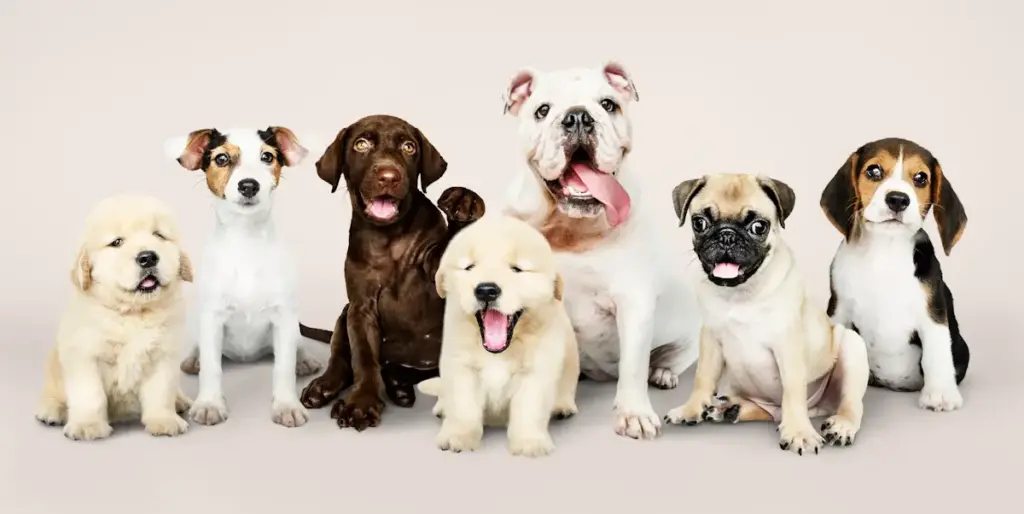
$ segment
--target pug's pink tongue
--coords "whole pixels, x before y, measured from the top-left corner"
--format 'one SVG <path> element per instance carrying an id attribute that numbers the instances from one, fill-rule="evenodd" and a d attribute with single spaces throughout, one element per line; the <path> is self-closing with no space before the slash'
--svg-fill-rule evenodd
<path id="1" fill-rule="evenodd" d="M 731 263 L 718 263 L 712 271 L 713 276 L 724 279 L 731 279 L 739 276 L 739 266 Z"/>
<path id="2" fill-rule="evenodd" d="M 488 309 L 483 315 L 484 335 L 484 345 L 488 350 L 495 351 L 503 350 L 507 346 L 508 330 L 508 318 L 505 314 L 493 309 Z"/>
<path id="3" fill-rule="evenodd" d="M 604 204 L 609 224 L 614 228 L 628 219 L 631 204 L 629 195 L 614 177 L 609 174 L 600 172 L 585 164 L 577 163 L 572 165 L 571 169 L 574 173 L 567 178 L 566 182 L 580 190 L 579 186 L 575 181 L 581 182 L 583 186 L 582 191 L 588 191 L 596 199 Z"/>
<path id="4" fill-rule="evenodd" d="M 371 216 L 378 219 L 388 219 L 395 215 L 397 211 L 397 207 L 394 201 L 383 199 L 374 199 L 367 208 Z"/>

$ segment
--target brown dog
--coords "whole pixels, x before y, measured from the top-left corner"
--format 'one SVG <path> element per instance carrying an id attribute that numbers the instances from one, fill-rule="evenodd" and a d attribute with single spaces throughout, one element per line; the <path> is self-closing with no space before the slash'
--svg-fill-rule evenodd
<path id="1" fill-rule="evenodd" d="M 366 117 L 341 130 L 316 165 L 319 177 L 331 185 L 333 193 L 343 178 L 353 207 L 345 269 L 345 277 L 349 303 L 341 312 L 333 333 L 300 325 L 303 336 L 331 344 L 331 356 L 326 371 L 307 386 L 300 397 L 307 408 L 320 408 L 335 399 L 351 384 L 353 390 L 333 407 L 331 414 L 340 427 L 352 427 L 359 431 L 377 425 L 385 405 L 382 392 L 398 406 L 411 407 L 415 400 L 414 384 L 438 374 L 444 304 L 436 291 L 433 280 L 446 246 L 455 233 L 484 215 L 484 202 L 476 193 L 464 188 L 450 187 L 441 196 L 436 207 L 424 194 L 428 186 L 442 177 L 448 164 L 418 128 L 397 117 L 378 115 Z M 421 190 L 416 187 L 417 176 Z"/>

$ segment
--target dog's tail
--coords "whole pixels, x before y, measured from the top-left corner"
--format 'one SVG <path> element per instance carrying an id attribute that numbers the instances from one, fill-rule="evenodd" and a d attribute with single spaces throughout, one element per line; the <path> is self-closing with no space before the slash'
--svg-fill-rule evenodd
<path id="1" fill-rule="evenodd" d="M 440 377 L 434 377 L 429 379 L 422 381 L 417 384 L 417 389 L 422 393 L 431 396 L 438 397 L 440 393 Z"/>
<path id="2" fill-rule="evenodd" d="M 300 323 L 300 333 L 303 337 L 321 342 L 323 343 L 330 344 L 333 333 L 331 331 L 327 330 L 310 327 Z"/>

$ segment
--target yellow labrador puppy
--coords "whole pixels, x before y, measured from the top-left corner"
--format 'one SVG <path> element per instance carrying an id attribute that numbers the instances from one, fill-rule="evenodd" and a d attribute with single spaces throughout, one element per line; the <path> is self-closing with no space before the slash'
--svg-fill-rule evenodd
<path id="1" fill-rule="evenodd" d="M 73 440 L 103 439 L 112 433 L 111 422 L 140 418 L 148 434 L 174 436 L 186 432 L 188 424 L 179 414 L 186 411 L 192 402 L 179 391 L 178 353 L 184 327 L 182 283 L 192 281 L 191 263 L 178 244 L 178 228 L 168 208 L 151 197 L 126 195 L 102 200 L 87 218 L 84 236 L 70 276 L 76 290 L 60 323 L 55 348 L 50 351 L 45 367 L 45 382 L 35 418 L 49 426 L 64 425 L 64 435 Z"/>
<path id="2" fill-rule="evenodd" d="M 867 350 L 858 333 L 830 322 L 824 308 L 816 305 L 808 296 L 793 255 L 781 233 L 795 205 L 795 194 L 787 184 L 770 178 L 746 174 L 715 174 L 681 183 L 674 189 L 674 206 L 681 223 L 689 223 L 693 230 L 693 247 L 705 274 L 696 284 L 703 325 L 693 391 L 685 404 L 667 413 L 666 422 L 692 425 L 703 421 L 722 422 L 772 420 L 779 422 L 780 448 L 802 454 L 817 453 L 822 444 L 850 445 L 860 428 L 868 376 Z M 811 425 L 811 417 L 831 415 L 822 427 L 824 438 Z"/>
<path id="3" fill-rule="evenodd" d="M 508 426 L 509 451 L 514 455 L 543 456 L 555 450 L 547 428 L 551 417 L 568 418 L 577 412 L 575 397 L 580 365 L 576 337 L 562 302 L 563 281 L 556 270 L 553 252 L 544 237 L 527 223 L 507 216 L 485 216 L 456 235 L 443 255 L 435 283 L 439 294 L 446 301 L 439 377 L 419 383 L 420 392 L 439 397 L 433 412 L 444 420 L 436 441 L 440 449 L 455 452 L 475 450 L 481 442 L 484 426 Z"/>

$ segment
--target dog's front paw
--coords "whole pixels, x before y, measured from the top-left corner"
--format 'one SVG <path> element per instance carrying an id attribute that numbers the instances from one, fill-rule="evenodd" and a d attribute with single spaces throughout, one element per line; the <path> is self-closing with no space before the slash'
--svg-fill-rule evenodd
<path id="1" fill-rule="evenodd" d="M 740 415 L 741 405 L 732 402 L 728 396 L 718 396 L 713 399 L 711 403 L 707 405 L 701 415 L 703 421 L 718 423 L 737 423 Z"/>
<path id="2" fill-rule="evenodd" d="M 222 398 L 214 400 L 197 400 L 190 409 L 189 413 L 192 420 L 202 425 L 215 425 L 226 421 L 228 414 L 226 404 Z"/>
<path id="3" fill-rule="evenodd" d="M 649 376 L 649 384 L 663 390 L 674 389 L 678 384 L 678 374 L 667 368 L 651 368 Z"/>
<path id="4" fill-rule="evenodd" d="M 191 355 L 183 360 L 180 365 L 180 369 L 183 373 L 191 375 L 197 375 L 200 370 L 200 363 L 198 355 Z"/>
<path id="5" fill-rule="evenodd" d="M 696 425 L 707 419 L 704 414 L 709 405 L 707 402 L 691 399 L 684 404 L 669 411 L 663 418 L 666 423 L 673 424 L 684 424 L 690 426 Z"/>
<path id="6" fill-rule="evenodd" d="M 385 406 L 384 402 L 375 394 L 353 394 L 336 404 L 332 410 L 332 418 L 336 418 L 339 428 L 353 428 L 359 431 L 378 426 L 381 419 L 381 414 Z"/>
<path id="7" fill-rule="evenodd" d="M 511 436 L 509 437 L 508 446 L 508 450 L 513 456 L 539 457 L 548 455 L 555 450 L 554 444 L 549 434 L 541 433 L 542 434 Z"/>
<path id="8" fill-rule="evenodd" d="M 445 215 L 450 223 L 455 223 L 466 224 L 480 219 L 485 214 L 485 207 L 484 200 L 476 193 L 469 189 L 461 187 L 450 187 L 442 193 L 437 203 L 438 207 Z"/>
<path id="9" fill-rule="evenodd" d="M 455 453 L 459 453 L 465 451 L 474 451 L 479 448 L 482 438 L 483 432 L 482 427 L 478 429 L 466 430 L 457 430 L 446 428 L 442 428 L 436 439 L 436 443 L 439 449 Z"/>
<path id="10" fill-rule="evenodd" d="M 299 427 L 305 424 L 308 420 L 308 412 L 298 401 L 292 400 L 274 400 L 272 408 L 272 419 L 274 423 L 290 428 Z"/>
<path id="11" fill-rule="evenodd" d="M 792 451 L 800 455 L 811 453 L 817 454 L 823 444 L 823 439 L 814 429 L 809 420 L 800 423 L 786 424 L 784 421 L 779 427 L 780 437 L 780 441 L 779 445 L 781 449 Z"/>
<path id="12" fill-rule="evenodd" d="M 38 421 L 49 426 L 59 426 L 64 424 L 67 419 L 67 409 L 63 404 L 55 400 L 50 399 L 46 399 L 39 402 L 35 416 Z"/>
<path id="13" fill-rule="evenodd" d="M 303 390 L 300 395 L 300 401 L 302 405 L 310 409 L 317 409 L 325 406 L 337 398 L 345 387 L 345 383 L 342 378 L 326 373 L 311 381 Z"/>
<path id="14" fill-rule="evenodd" d="M 636 439 L 652 439 L 660 435 L 661 421 L 649 402 L 620 402 L 616 401 L 614 409 L 616 418 L 615 430 L 616 434 Z"/>
<path id="15" fill-rule="evenodd" d="M 112 432 L 112 428 L 110 424 L 104 421 L 94 420 L 88 421 L 69 421 L 65 426 L 63 432 L 65 436 L 69 439 L 77 441 L 88 441 L 104 439 L 110 436 Z"/>
<path id="16" fill-rule="evenodd" d="M 553 417 L 558 420 L 564 420 L 572 417 L 578 413 L 578 408 L 575 401 L 568 400 L 566 401 L 556 403 L 552 413 Z"/>
<path id="17" fill-rule="evenodd" d="M 957 386 L 952 385 L 945 387 L 925 387 L 921 392 L 918 403 L 921 408 L 937 412 L 952 411 L 960 408 L 963 404 L 963 399 Z"/>
<path id="18" fill-rule="evenodd" d="M 180 392 L 177 395 L 175 402 L 175 409 L 176 413 L 180 414 L 184 414 L 188 413 L 193 403 L 192 399 L 187 396 L 184 393 Z"/>
<path id="19" fill-rule="evenodd" d="M 822 424 L 821 429 L 825 443 L 835 446 L 848 446 L 852 445 L 859 430 L 859 426 L 852 421 L 845 417 L 837 414 L 829 418 Z"/>
<path id="20" fill-rule="evenodd" d="M 306 355 L 302 355 L 297 361 L 295 370 L 297 377 L 305 377 L 310 376 L 320 371 L 322 367 L 321 363 L 315 359 Z"/>
<path id="21" fill-rule="evenodd" d="M 154 436 L 167 436 L 172 437 L 186 433 L 188 428 L 188 424 L 186 420 L 177 415 L 162 416 L 156 417 L 143 420 L 144 427 L 147 433 Z"/>

